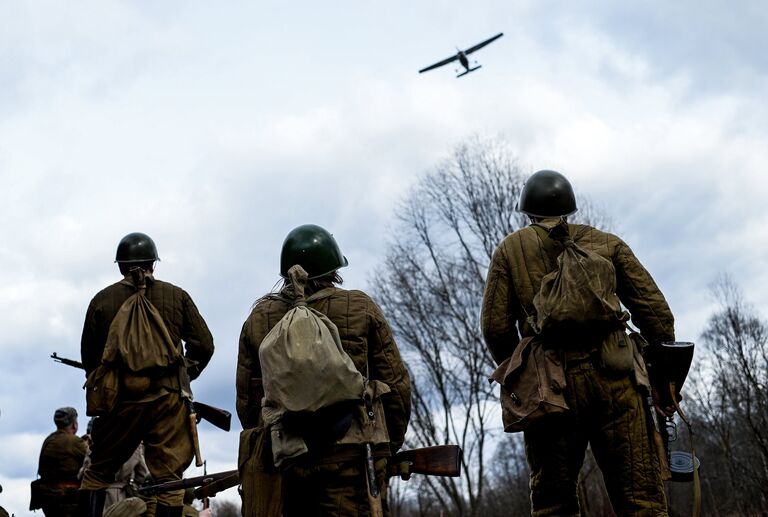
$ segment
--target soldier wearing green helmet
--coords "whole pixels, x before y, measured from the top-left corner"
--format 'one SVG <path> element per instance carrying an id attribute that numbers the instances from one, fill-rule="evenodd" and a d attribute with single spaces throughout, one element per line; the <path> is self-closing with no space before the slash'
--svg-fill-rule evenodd
<path id="1" fill-rule="evenodd" d="M 385 383 L 391 391 L 383 396 L 386 427 L 390 441 L 374 447 L 376 479 L 380 489 L 386 492 L 386 460 L 402 446 L 410 414 L 410 380 L 389 326 L 380 308 L 368 295 L 360 291 L 342 289 L 338 270 L 349 265 L 333 235 L 319 225 L 306 224 L 289 231 L 281 248 L 279 273 L 285 278 L 282 288 L 257 300 L 243 326 L 240 338 L 236 382 L 237 392 L 236 409 L 244 430 L 241 439 L 240 457 L 243 506 L 243 515 L 296 517 L 303 516 L 347 516 L 370 515 L 365 469 L 365 455 L 359 446 L 343 445 L 336 441 L 317 438 L 329 434 L 326 429 L 306 429 L 306 439 L 312 443 L 309 452 L 297 458 L 290 466 L 278 469 L 273 464 L 269 435 L 262 418 L 261 366 L 259 360 L 259 346 L 271 329 L 291 308 L 296 297 L 287 272 L 293 265 L 300 265 L 309 275 L 305 293 L 312 298 L 307 304 L 328 317 L 338 328 L 342 347 L 364 377 Z M 327 423 L 332 428 L 352 415 L 334 414 Z"/>
<path id="2" fill-rule="evenodd" d="M 534 330 L 536 310 L 534 301 L 546 275 L 557 270 L 559 256 L 569 241 L 610 261 L 616 272 L 616 296 L 631 315 L 632 321 L 651 345 L 674 340 L 674 319 L 666 300 L 649 273 L 620 238 L 587 225 L 567 223 L 567 217 L 578 210 L 572 186 L 565 176 L 555 171 L 543 170 L 535 173 L 525 182 L 517 208 L 528 216 L 533 224 L 508 235 L 496 248 L 489 268 L 481 311 L 481 326 L 487 346 L 494 360 L 500 364 L 525 343 L 537 342 L 564 366 L 565 386 L 563 393 L 569 411 L 544 416 L 524 429 L 526 456 L 530 469 L 532 516 L 576 516 L 580 514 L 577 488 L 579 473 L 589 443 L 601 470 L 614 512 L 619 516 L 667 516 L 667 505 L 658 460 L 651 446 L 644 396 L 649 384 L 639 351 L 626 332 L 623 320 L 618 319 L 611 325 L 581 324 L 578 332 L 548 333 Z M 629 355 L 622 355 L 622 364 L 611 360 L 611 344 L 631 346 Z"/>

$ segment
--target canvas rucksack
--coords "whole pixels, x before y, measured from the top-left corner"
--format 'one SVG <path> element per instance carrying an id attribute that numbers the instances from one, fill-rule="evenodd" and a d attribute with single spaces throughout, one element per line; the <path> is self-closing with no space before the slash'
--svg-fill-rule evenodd
<path id="1" fill-rule="evenodd" d="M 90 373 L 84 387 L 86 391 L 87 415 L 96 416 L 107 413 L 113 409 L 120 391 L 138 395 L 150 387 L 152 373 L 180 363 L 182 359 L 181 348 L 174 343 L 158 310 L 145 295 L 147 280 L 152 280 L 152 275 L 139 268 L 131 270 L 131 279 L 126 278 L 120 283 L 136 290 L 123 303 L 111 323 L 103 353 L 101 364 Z"/>
<path id="2" fill-rule="evenodd" d="M 350 419 L 354 411 L 355 402 L 363 401 L 366 390 L 366 381 L 342 346 L 337 327 L 327 316 L 306 305 L 332 294 L 332 289 L 322 290 L 308 297 L 303 296 L 308 274 L 298 265 L 289 269 L 288 274 L 296 297 L 293 301 L 293 306 L 269 332 L 259 345 L 259 360 L 261 365 L 264 393 L 262 414 L 265 424 L 271 429 L 272 445 L 275 465 L 279 466 L 284 460 L 301 455 L 308 450 L 305 440 L 294 434 L 284 425 L 296 415 L 320 414 L 327 409 L 331 413 L 343 403 L 348 402 Z"/>
<path id="3" fill-rule="evenodd" d="M 616 292 L 617 285 L 615 269 L 611 261 L 594 252 L 579 246 L 569 233 L 568 224 L 562 220 L 553 226 L 536 223 L 532 226 L 537 232 L 546 250 L 552 250 L 559 245 L 562 249 L 556 259 L 556 267 L 542 278 L 540 290 L 534 297 L 533 302 L 535 314 L 528 316 L 528 322 L 537 334 L 548 332 L 567 332 L 571 330 L 594 330 L 599 328 L 618 329 L 627 318 Z"/>
<path id="4" fill-rule="evenodd" d="M 123 366 L 132 373 L 139 373 L 159 368 L 165 368 L 178 362 L 181 356 L 180 348 L 173 341 L 162 317 L 158 310 L 145 295 L 147 280 L 152 280 L 152 276 L 138 267 L 131 271 L 133 281 L 125 279 L 120 283 L 131 287 L 136 290 L 122 305 L 111 323 L 102 358 L 103 363 Z"/>

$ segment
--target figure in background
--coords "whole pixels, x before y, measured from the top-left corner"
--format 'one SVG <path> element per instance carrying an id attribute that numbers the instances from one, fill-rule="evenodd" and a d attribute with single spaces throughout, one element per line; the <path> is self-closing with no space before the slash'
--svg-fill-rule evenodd
<path id="1" fill-rule="evenodd" d="M 41 448 L 38 471 L 39 479 L 37 483 L 39 497 L 38 501 L 46 517 L 79 517 L 78 510 L 78 490 L 80 486 L 78 474 L 88 451 L 87 442 L 82 438 L 77 436 L 78 426 L 78 413 L 73 407 L 64 407 L 56 410 L 53 419 L 57 429 L 45 439 Z"/>

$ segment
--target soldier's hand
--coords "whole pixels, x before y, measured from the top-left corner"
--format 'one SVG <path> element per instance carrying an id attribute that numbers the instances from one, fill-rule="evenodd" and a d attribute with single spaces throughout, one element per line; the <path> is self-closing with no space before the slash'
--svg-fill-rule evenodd
<path id="1" fill-rule="evenodd" d="M 665 417 L 669 417 L 673 416 L 676 411 L 675 406 L 671 404 L 663 406 L 661 405 L 661 401 L 658 392 L 655 387 L 652 390 L 652 394 L 655 410 L 661 415 Z"/>

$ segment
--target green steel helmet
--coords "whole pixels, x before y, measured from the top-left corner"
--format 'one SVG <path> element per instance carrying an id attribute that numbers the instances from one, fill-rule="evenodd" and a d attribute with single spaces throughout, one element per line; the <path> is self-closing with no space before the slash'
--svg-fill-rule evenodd
<path id="1" fill-rule="evenodd" d="M 577 211 L 576 201 L 573 189 L 566 177 L 558 172 L 550 170 L 541 170 L 534 173 L 525 183 L 522 190 L 518 206 L 518 211 L 534 217 L 554 217 L 571 215 Z"/>
<path id="2" fill-rule="evenodd" d="M 282 247 L 280 263 L 280 275 L 286 278 L 288 270 L 294 265 L 298 264 L 307 272 L 309 279 L 321 277 L 348 265 L 348 261 L 343 255 L 333 235 L 323 228 L 312 224 L 306 224 L 293 229 L 287 236 Z"/>
<path id="3" fill-rule="evenodd" d="M 160 260 L 157 251 L 155 243 L 148 235 L 139 232 L 135 232 L 129 234 L 122 238 L 118 245 L 116 255 L 115 262 L 120 263 L 137 263 L 155 261 Z"/>

